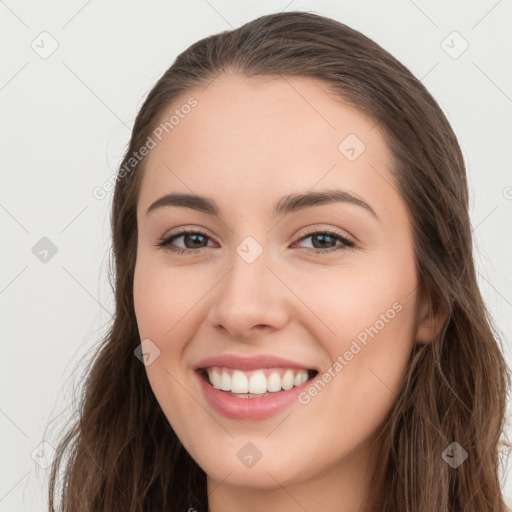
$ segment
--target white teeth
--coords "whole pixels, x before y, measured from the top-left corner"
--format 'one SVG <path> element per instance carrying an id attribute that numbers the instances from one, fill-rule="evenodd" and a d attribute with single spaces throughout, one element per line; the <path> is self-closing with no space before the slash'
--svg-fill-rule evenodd
<path id="1" fill-rule="evenodd" d="M 222 368 L 217 367 L 207 368 L 209 380 L 213 387 L 220 390 L 237 394 L 244 394 L 263 395 L 269 392 L 277 392 L 283 390 L 289 390 L 305 383 L 308 379 L 308 371 L 304 369 L 302 370 L 296 370 L 288 369 L 284 372 L 274 371 L 267 376 L 264 370 L 258 370 L 246 373 L 240 370 L 235 370 L 231 373 Z"/>
<path id="2" fill-rule="evenodd" d="M 267 391 L 271 392 L 275 392 L 280 391 L 282 387 L 281 384 L 281 378 L 279 374 L 280 373 L 274 372 L 268 377 L 267 382 Z"/>
<path id="3" fill-rule="evenodd" d="M 294 384 L 294 375 L 292 371 L 291 370 L 287 370 L 282 378 L 282 387 L 284 390 L 288 390 L 293 388 Z"/>
<path id="4" fill-rule="evenodd" d="M 214 370 L 209 374 L 211 384 L 212 384 L 214 388 L 219 389 L 221 389 L 221 377 L 216 369 L 212 369 Z"/>
<path id="5" fill-rule="evenodd" d="M 262 394 L 267 392 L 267 380 L 262 372 L 256 372 L 250 377 L 249 382 L 248 389 L 249 393 L 258 394 Z"/>
<path id="6" fill-rule="evenodd" d="M 249 384 L 247 376 L 241 371 L 235 370 L 231 377 L 231 393 L 248 393 L 249 388 Z"/>
<path id="7" fill-rule="evenodd" d="M 225 372 L 222 372 L 220 389 L 223 391 L 230 391 L 231 389 L 231 376 Z"/>

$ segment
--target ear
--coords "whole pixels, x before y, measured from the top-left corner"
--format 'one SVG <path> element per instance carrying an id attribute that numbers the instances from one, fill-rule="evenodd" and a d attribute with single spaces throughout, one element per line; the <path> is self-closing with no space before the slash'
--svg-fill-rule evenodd
<path id="1" fill-rule="evenodd" d="M 449 314 L 449 308 L 445 301 L 441 299 L 434 301 L 432 294 L 427 292 L 420 295 L 418 310 L 418 324 L 416 336 L 416 342 L 420 344 L 424 344 L 432 342 L 440 333 L 448 318 Z"/>

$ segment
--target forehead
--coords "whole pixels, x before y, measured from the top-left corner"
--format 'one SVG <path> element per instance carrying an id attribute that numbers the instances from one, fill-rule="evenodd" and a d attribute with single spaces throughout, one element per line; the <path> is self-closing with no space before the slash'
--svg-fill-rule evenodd
<path id="1" fill-rule="evenodd" d="M 169 123 L 159 139 L 153 135 L 156 145 L 148 156 L 139 202 L 146 206 L 155 197 L 174 190 L 215 196 L 219 203 L 234 203 L 236 197 L 243 205 L 252 200 L 262 205 L 262 199 L 297 191 L 343 187 L 371 198 L 396 193 L 391 185 L 391 156 L 378 126 L 362 114 L 331 93 L 325 84 L 311 78 L 282 76 L 249 78 L 238 75 L 220 75 L 205 88 L 192 90 L 178 99 L 162 113 L 160 121 L 165 124 L 174 115 L 172 127 Z M 183 108 L 191 97 L 197 102 L 193 108 Z"/>

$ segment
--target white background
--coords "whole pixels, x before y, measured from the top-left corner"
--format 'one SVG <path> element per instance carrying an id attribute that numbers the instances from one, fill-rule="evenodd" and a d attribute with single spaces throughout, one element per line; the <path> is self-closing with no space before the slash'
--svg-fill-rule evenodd
<path id="1" fill-rule="evenodd" d="M 44 438 L 54 444 L 85 362 L 107 328 L 114 306 L 106 272 L 110 245 L 109 216 L 111 194 L 99 201 L 91 193 L 114 173 L 127 143 L 134 118 L 147 92 L 180 52 L 201 37 L 236 27 L 260 15 L 285 10 L 307 10 L 332 17 L 366 34 L 393 54 L 421 79 L 443 108 L 457 135 L 466 158 L 471 195 L 471 215 L 480 284 L 490 311 L 503 335 L 507 360 L 511 362 L 512 310 L 511 222 L 512 218 L 511 128 L 512 100 L 512 0 L 450 1 L 399 0 L 387 1 L 265 1 L 203 0 L 152 2 L 82 0 L 47 2 L 0 0 L 0 52 L 1 158 L 0 217 L 4 250 L 0 272 L 0 298 L 2 343 L 0 401 L 0 511 L 46 511 L 47 472 L 34 462 L 52 456 L 50 447 L 36 459 L 47 425 L 54 420 Z M 39 260 L 31 250 L 42 237 L 48 237 L 58 250 L 46 263 Z M 504 493 L 512 498 L 512 475 L 503 475 Z M 53 45 L 59 44 L 54 54 L 39 56 Z M 463 48 L 464 39 L 470 47 L 457 58 L 451 58 Z"/>

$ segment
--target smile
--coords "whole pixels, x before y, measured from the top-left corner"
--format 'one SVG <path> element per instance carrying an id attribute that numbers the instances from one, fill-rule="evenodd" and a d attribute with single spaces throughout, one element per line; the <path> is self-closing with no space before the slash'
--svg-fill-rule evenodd
<path id="1" fill-rule="evenodd" d="M 273 393 L 290 390 L 295 387 L 299 387 L 316 374 L 315 370 L 283 368 L 270 368 L 258 369 L 251 371 L 245 371 L 227 367 L 213 366 L 203 370 L 207 377 L 209 382 L 214 388 L 228 393 L 232 396 L 236 396 L 240 398 L 253 398 L 267 396 Z"/>
<path id="2" fill-rule="evenodd" d="M 309 384 L 310 380 L 319 373 L 315 370 L 295 369 L 283 367 L 275 367 L 251 370 L 241 370 L 233 368 L 219 366 L 211 366 L 198 369 L 194 372 L 197 377 L 201 393 L 213 411 L 231 420 L 244 421 L 261 421 L 284 411 L 298 402 L 298 396 Z"/>
<path id="3" fill-rule="evenodd" d="M 298 395 L 310 384 L 310 380 L 319 373 L 318 368 L 309 367 L 302 363 L 271 354 L 261 354 L 252 356 L 233 354 L 219 354 L 199 361 L 193 368 L 199 388 L 199 393 L 214 412 L 232 420 L 243 420 L 252 421 L 263 420 L 283 411 L 298 402 Z"/>

